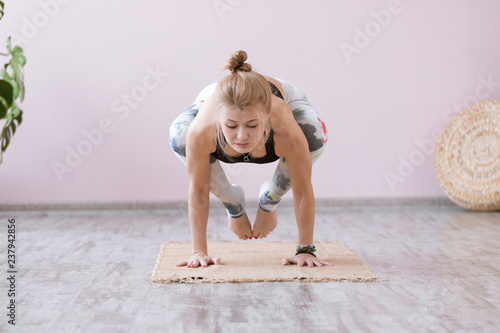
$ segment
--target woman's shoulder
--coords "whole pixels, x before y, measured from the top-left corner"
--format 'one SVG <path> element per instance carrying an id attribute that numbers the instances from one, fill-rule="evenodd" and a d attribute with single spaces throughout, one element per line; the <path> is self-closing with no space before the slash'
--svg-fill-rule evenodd
<path id="1" fill-rule="evenodd" d="M 270 120 L 272 129 L 275 134 L 282 135 L 286 136 L 287 135 L 294 131 L 294 123 L 296 123 L 293 113 L 289 105 L 283 100 L 279 98 L 273 98 L 271 105 Z"/>
<path id="2" fill-rule="evenodd" d="M 205 99 L 198 101 L 199 105 L 199 109 L 198 113 L 196 117 L 201 116 L 205 120 L 208 118 L 214 118 L 215 114 L 215 104 L 214 97 L 210 96 Z"/>
<path id="3" fill-rule="evenodd" d="M 285 88 L 283 84 L 282 83 L 283 80 L 279 80 L 273 77 L 267 75 L 263 75 L 266 79 L 277 87 L 284 99 L 285 97 Z"/>
<path id="4" fill-rule="evenodd" d="M 197 128 L 208 128 L 212 126 L 216 121 L 215 105 L 213 97 L 209 97 L 209 98 L 200 102 L 199 110 L 196 116 L 190 125 L 194 125 Z"/>

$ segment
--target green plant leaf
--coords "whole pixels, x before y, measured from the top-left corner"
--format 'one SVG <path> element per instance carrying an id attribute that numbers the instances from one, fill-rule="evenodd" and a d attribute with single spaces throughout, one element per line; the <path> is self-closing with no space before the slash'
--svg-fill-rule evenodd
<path id="1" fill-rule="evenodd" d="M 26 59 L 24 55 L 24 52 L 22 48 L 18 46 L 15 46 L 13 51 L 12 54 L 13 58 L 16 59 L 16 62 L 23 66 L 26 64 Z"/>
<path id="2" fill-rule="evenodd" d="M 17 84 L 9 74 L 6 70 L 2 70 L 1 74 L 4 80 L 8 82 L 12 85 L 13 89 L 13 99 L 15 100 L 18 98 L 19 94 L 19 88 Z"/>
<path id="3" fill-rule="evenodd" d="M 22 102 L 24 98 L 24 91 L 25 89 L 23 81 L 23 75 L 22 71 L 19 67 L 13 66 L 12 67 L 14 73 L 13 77 L 13 81 L 15 82 L 18 87 L 19 91 L 18 92 L 18 97 Z M 11 66 L 12 64 L 12 59 L 11 61 Z"/>
<path id="4" fill-rule="evenodd" d="M 12 120 L 16 120 L 17 122 L 17 126 L 19 126 L 22 122 L 22 114 L 23 112 L 14 102 L 12 107 L 12 111 L 8 114 L 12 116 Z"/>
<path id="5" fill-rule="evenodd" d="M 0 119 L 1 119 L 5 118 L 8 110 L 12 105 L 14 99 L 13 96 L 13 89 L 12 85 L 8 82 L 4 80 L 0 80 Z"/>
<path id="6" fill-rule="evenodd" d="M 20 54 L 23 55 L 24 51 L 21 47 L 16 45 L 15 47 L 14 45 L 14 48 L 12 52 L 12 54 L 16 56 Z"/>
<path id="7" fill-rule="evenodd" d="M 13 120 L 13 118 L 11 114 L 12 113 L 9 113 L 6 118 L 7 120 L 5 124 L 4 123 L 4 127 L 9 127 Z"/>
<path id="8" fill-rule="evenodd" d="M 4 80 L 0 80 L 0 96 L 1 96 L 7 101 L 9 108 L 12 104 L 14 99 L 13 96 L 13 87 L 8 81 Z"/>
<path id="9" fill-rule="evenodd" d="M 12 57 L 10 61 L 10 65 L 12 69 L 13 73 L 12 78 L 16 83 L 19 89 L 18 97 L 23 102 L 25 89 L 24 84 L 24 78 L 23 67 L 26 63 L 26 59 L 23 53 L 23 49 L 17 46 L 16 46 L 12 52 Z"/>
<path id="10" fill-rule="evenodd" d="M 12 112 L 7 115 L 7 121 L 4 126 L 0 135 L 0 142 L 1 140 L 0 149 L 0 164 L 3 158 L 3 153 L 9 145 L 11 139 L 15 132 L 17 128 L 22 122 L 22 111 L 14 103 L 12 107 Z"/>
<path id="11" fill-rule="evenodd" d="M 22 115 L 22 111 L 16 106 L 14 106 L 13 109 L 10 114 L 11 114 L 14 119 L 18 119 L 20 125 L 21 121 L 20 119 Z"/>
<path id="12" fill-rule="evenodd" d="M 6 105 L 6 107 L 10 107 L 12 104 L 14 100 L 14 89 L 13 87 L 8 81 L 4 80 L 0 80 L 0 97 L 5 101 Z M 5 117 L 0 114 L 0 118 L 1 118 Z"/>
<path id="13" fill-rule="evenodd" d="M 9 36 L 7 40 L 7 49 L 9 54 L 12 54 L 11 41 L 11 36 Z"/>
<path id="14" fill-rule="evenodd" d="M 8 126 L 3 128 L 2 133 L 0 138 L 1 142 L 1 152 L 3 153 L 9 145 L 11 136 L 11 130 L 10 126 Z"/>
<path id="15" fill-rule="evenodd" d="M 0 86 L 0 118 L 7 118 L 0 135 L 0 165 L 3 158 L 3 153 L 9 145 L 12 137 L 15 133 L 17 128 L 22 122 L 22 111 L 16 104 L 17 100 L 23 101 L 25 89 L 24 84 L 24 73 L 23 68 L 26 63 L 26 58 L 23 49 L 17 45 L 12 48 L 11 37 L 8 37 L 7 44 L 8 55 L 11 55 L 9 62 L 5 64 L 1 71 Z M 4 2 L 0 0 L 0 20 L 3 14 Z M 10 65 L 11 70 L 7 71 Z"/>
<path id="16" fill-rule="evenodd" d="M 4 2 L 2 1 L 0 1 L 0 21 L 3 18 L 4 14 Z"/>
<path id="17" fill-rule="evenodd" d="M 1 119 L 5 118 L 7 114 L 8 108 L 5 101 L 1 96 L 0 98 L 0 119 Z"/>

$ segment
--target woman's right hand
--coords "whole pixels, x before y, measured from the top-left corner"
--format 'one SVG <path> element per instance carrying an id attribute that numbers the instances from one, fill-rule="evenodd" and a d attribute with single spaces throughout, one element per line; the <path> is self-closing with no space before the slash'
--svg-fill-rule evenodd
<path id="1" fill-rule="evenodd" d="M 220 264 L 220 258 L 213 258 L 209 256 L 205 253 L 198 253 L 192 255 L 191 258 L 186 261 L 180 263 L 175 266 L 179 267 L 186 266 L 189 268 L 195 268 L 200 266 L 201 264 L 201 267 L 206 267 L 211 264 L 216 264 L 216 265 Z"/>

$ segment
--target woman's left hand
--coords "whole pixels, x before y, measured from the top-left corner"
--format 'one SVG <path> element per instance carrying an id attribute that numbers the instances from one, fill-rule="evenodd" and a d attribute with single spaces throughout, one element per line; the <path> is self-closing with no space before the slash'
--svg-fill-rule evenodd
<path id="1" fill-rule="evenodd" d="M 317 267 L 328 266 L 332 266 L 333 264 L 315 257 L 315 256 L 306 253 L 302 253 L 290 258 L 284 258 L 282 259 L 283 265 L 293 264 L 297 264 L 299 268 L 300 267 L 304 266 L 305 264 L 309 266 L 310 267 L 319 266 Z"/>

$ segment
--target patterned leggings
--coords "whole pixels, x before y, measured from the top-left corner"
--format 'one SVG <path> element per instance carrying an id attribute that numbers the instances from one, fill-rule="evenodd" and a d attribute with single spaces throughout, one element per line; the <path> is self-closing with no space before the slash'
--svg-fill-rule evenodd
<path id="1" fill-rule="evenodd" d="M 295 85 L 276 78 L 283 85 L 285 92 L 284 98 L 292 110 L 294 117 L 307 139 L 313 164 L 323 152 L 328 138 L 328 132 L 325 125 L 310 105 L 306 97 Z M 241 217 L 245 212 L 245 202 L 243 190 L 240 186 L 230 184 L 218 160 L 211 156 L 211 174 L 210 189 L 212 193 L 222 201 L 230 216 L 234 218 Z M 186 136 L 188 127 L 197 114 L 202 102 L 211 96 L 218 82 L 214 82 L 206 87 L 200 92 L 192 106 L 177 117 L 173 122 L 170 128 L 169 139 L 172 149 L 182 162 L 186 165 Z M 291 184 L 286 160 L 282 157 L 278 161 L 276 170 L 272 179 L 262 184 L 259 197 L 259 206 L 263 211 L 270 212 L 276 210 L 279 203 L 284 194 L 290 190 Z"/>

